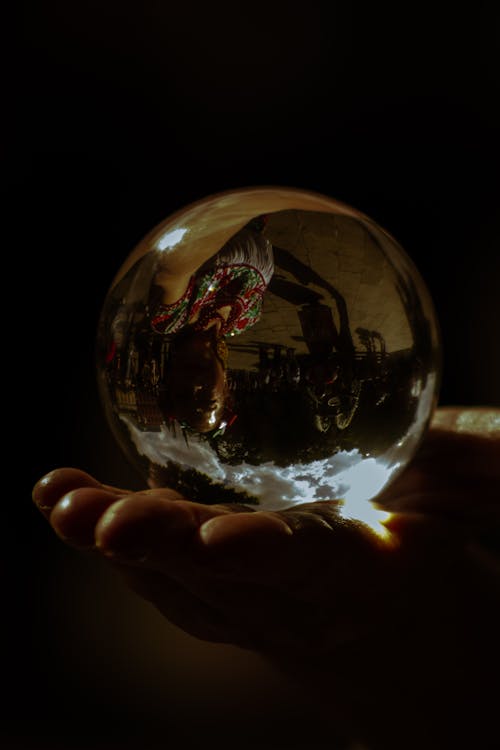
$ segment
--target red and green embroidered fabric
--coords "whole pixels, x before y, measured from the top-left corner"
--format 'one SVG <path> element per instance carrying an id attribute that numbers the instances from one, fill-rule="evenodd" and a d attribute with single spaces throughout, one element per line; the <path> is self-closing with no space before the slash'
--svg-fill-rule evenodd
<path id="1" fill-rule="evenodd" d="M 265 278 L 257 268 L 247 264 L 238 264 L 226 265 L 222 264 L 214 267 L 211 273 L 205 273 L 199 276 L 193 275 L 185 292 L 181 298 L 172 304 L 162 304 L 157 307 L 152 316 L 152 328 L 159 333 L 175 333 L 185 326 L 191 324 L 198 330 L 205 330 L 216 320 L 221 320 L 221 333 L 226 336 L 240 334 L 259 320 L 261 313 L 264 293 L 267 287 Z M 223 315 L 220 310 L 230 307 L 229 315 Z"/>

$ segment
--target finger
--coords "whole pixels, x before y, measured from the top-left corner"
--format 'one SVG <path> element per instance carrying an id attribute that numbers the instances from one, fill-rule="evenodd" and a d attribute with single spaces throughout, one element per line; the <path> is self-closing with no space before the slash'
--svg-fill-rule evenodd
<path id="1" fill-rule="evenodd" d="M 330 586 L 330 576 L 341 586 L 349 586 L 356 574 L 366 576 L 366 570 L 384 560 L 385 550 L 381 551 L 379 539 L 361 524 L 341 518 L 336 510 L 327 503 L 317 503 L 309 509 L 283 511 L 279 513 L 258 512 L 236 516 L 222 516 L 208 521 L 200 527 L 199 538 L 206 551 L 206 564 L 212 572 L 228 580 L 260 584 L 282 590 L 292 587 L 306 595 L 317 596 L 317 587 Z"/>
<path id="2" fill-rule="evenodd" d="M 394 513 L 423 513 L 467 524 L 473 529 L 487 527 L 492 523 L 500 523 L 500 489 L 496 486 L 486 485 L 479 490 L 477 483 L 465 482 L 465 487 L 458 485 L 454 486 L 453 482 L 435 482 L 430 478 L 419 483 L 418 487 L 408 485 L 406 491 L 394 495 L 386 501 L 383 495 L 380 499 L 380 504 L 390 509 Z"/>
<path id="3" fill-rule="evenodd" d="M 485 477 L 500 477 L 500 410 L 489 408 L 469 408 L 447 407 L 436 410 L 429 432 L 415 460 L 416 464 L 424 468 L 430 464 L 436 468 L 435 459 L 439 456 L 443 472 L 450 472 L 454 475 L 466 475 L 474 472 L 484 474 Z"/>
<path id="4" fill-rule="evenodd" d="M 309 590 L 319 568 L 327 577 L 333 569 L 354 571 L 352 560 L 358 558 L 358 568 L 366 563 L 366 554 L 372 554 L 372 544 L 365 539 L 366 533 L 354 524 L 342 520 L 335 535 L 323 519 L 307 524 L 303 518 L 296 526 L 301 531 L 290 545 L 291 532 L 286 520 L 274 513 L 254 512 L 234 513 L 225 506 L 206 506 L 186 501 L 170 502 L 158 492 L 156 496 L 145 494 L 126 497 L 110 506 L 96 526 L 95 535 L 97 548 L 108 558 L 147 568 L 159 570 L 197 592 L 217 581 L 247 582 L 287 589 L 292 584 Z M 316 528 L 317 534 L 310 533 L 309 526 Z"/>
<path id="5" fill-rule="evenodd" d="M 127 496 L 111 505 L 97 523 L 95 530 L 96 545 L 104 555 L 113 559 L 146 564 L 160 569 L 174 558 L 189 560 L 193 551 L 191 547 L 196 541 L 195 536 L 201 524 L 218 515 L 232 513 L 231 509 L 222 505 L 207 506 L 185 500 L 172 499 L 171 490 L 152 490 Z"/>
<path id="6" fill-rule="evenodd" d="M 61 468 L 52 471 L 40 479 L 33 488 L 33 500 L 42 513 L 48 518 L 52 510 L 62 497 L 72 490 L 82 487 L 100 488 L 104 487 L 96 479 L 87 473 L 78 469 L 70 468 Z M 121 491 L 113 488 L 107 488 L 109 492 L 118 493 Z"/>
<path id="7" fill-rule="evenodd" d="M 500 439 L 500 409 L 488 407 L 440 407 L 435 412 L 432 419 L 431 428 L 435 430 L 442 430 L 471 435 L 477 435 L 494 439 Z"/>
<path id="8" fill-rule="evenodd" d="M 288 583 L 288 573 L 293 576 L 293 564 L 294 548 L 291 538 L 293 532 L 289 525 L 276 513 L 256 511 L 237 514 L 221 515 L 207 520 L 200 527 L 197 534 L 197 557 L 211 575 L 217 579 L 242 583 L 245 582 L 258 583 L 268 586 L 276 586 L 277 582 L 285 587 Z"/>
<path id="9" fill-rule="evenodd" d="M 476 433 L 457 432 L 452 430 L 436 429 L 430 431 L 415 458 L 414 464 L 424 469 L 432 468 L 435 470 L 438 466 L 436 460 L 439 459 L 442 471 L 450 472 L 454 475 L 467 475 L 473 472 L 489 477 L 500 478 L 500 472 L 499 458 L 500 454 L 500 438 L 493 437 Z"/>
<path id="10" fill-rule="evenodd" d="M 422 501 L 428 493 L 436 497 L 440 493 L 448 497 L 456 496 L 456 507 L 474 504 L 480 507 L 500 502 L 500 433 L 496 427 L 500 418 L 500 411 L 488 409 L 467 410 L 454 408 L 439 410 L 419 451 L 406 470 L 393 481 L 385 492 L 377 498 L 377 502 L 396 509 L 400 500 L 411 495 L 413 503 L 420 493 Z M 438 502 L 436 510 L 440 507 Z"/>
<path id="11" fill-rule="evenodd" d="M 239 544 L 249 539 L 258 537 L 262 543 L 268 538 L 274 541 L 277 536 L 288 536 L 293 533 L 290 527 L 275 513 L 259 512 L 249 513 L 245 512 L 237 515 L 224 515 L 213 517 L 203 523 L 199 531 L 200 540 L 208 548 L 214 551 L 221 549 L 230 545 Z"/>
<path id="12" fill-rule="evenodd" d="M 50 524 L 61 539 L 72 546 L 90 549 L 94 547 L 94 533 L 95 527 L 100 518 L 110 505 L 117 501 L 117 493 L 96 487 L 80 487 L 67 493 L 55 504 L 50 514 Z"/>
<path id="13" fill-rule="evenodd" d="M 483 515 L 486 520 L 490 515 L 497 516 L 500 512 L 500 479 L 485 476 L 472 469 L 470 475 L 454 473 L 450 470 L 443 469 L 443 463 L 437 457 L 434 468 L 430 465 L 426 468 L 419 466 L 410 467 L 376 498 L 376 503 L 392 512 L 406 511 L 429 512 L 459 518 L 470 516 L 472 520 Z"/>

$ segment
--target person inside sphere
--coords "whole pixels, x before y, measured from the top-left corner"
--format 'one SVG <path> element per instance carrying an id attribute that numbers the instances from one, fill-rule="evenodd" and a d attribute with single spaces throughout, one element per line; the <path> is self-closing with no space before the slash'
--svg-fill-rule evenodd
<path id="1" fill-rule="evenodd" d="M 172 275 L 169 270 L 168 256 L 160 264 L 156 272 L 151 297 L 151 327 L 157 333 L 172 336 L 165 380 L 160 406 L 169 418 L 175 418 L 201 433 L 206 433 L 215 429 L 222 423 L 227 395 L 226 371 L 227 359 L 227 338 L 243 333 L 260 319 L 264 295 L 274 272 L 273 250 L 270 241 L 260 232 L 265 222 L 258 218 L 235 234 L 218 253 L 193 271 L 187 267 L 184 273 Z"/>

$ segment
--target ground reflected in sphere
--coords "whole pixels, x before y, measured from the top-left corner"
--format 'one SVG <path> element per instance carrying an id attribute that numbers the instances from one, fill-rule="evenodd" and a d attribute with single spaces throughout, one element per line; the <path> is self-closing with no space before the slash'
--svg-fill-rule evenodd
<path id="1" fill-rule="evenodd" d="M 304 502 L 340 499 L 355 518 L 355 506 L 373 498 L 401 471 L 415 453 L 436 404 L 440 370 L 440 348 L 434 309 L 420 274 L 396 241 L 366 216 L 328 197 L 287 188 L 251 188 L 209 197 L 178 212 L 155 228 L 136 248 L 119 271 L 105 300 L 98 333 L 98 380 L 108 421 L 125 454 L 144 476 L 149 487 L 173 486 L 187 497 L 200 502 L 239 502 L 269 509 L 280 509 Z"/>

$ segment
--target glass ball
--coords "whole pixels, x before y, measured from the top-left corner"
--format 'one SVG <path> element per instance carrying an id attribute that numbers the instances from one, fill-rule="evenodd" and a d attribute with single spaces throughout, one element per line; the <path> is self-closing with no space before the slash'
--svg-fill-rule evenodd
<path id="1" fill-rule="evenodd" d="M 376 498 L 411 460 L 425 433 L 437 401 L 440 373 L 440 342 L 434 309 L 427 288 L 410 258 L 387 232 L 355 209 L 323 195 L 281 186 L 240 189 L 208 197 L 175 213 L 153 229 L 124 261 L 106 296 L 99 325 L 97 365 L 100 393 L 109 425 L 128 459 L 142 474 L 149 487 L 172 486 L 190 500 L 206 503 L 234 502 L 268 510 L 279 510 L 303 503 L 338 499 L 347 515 L 355 518 L 361 505 Z"/>

